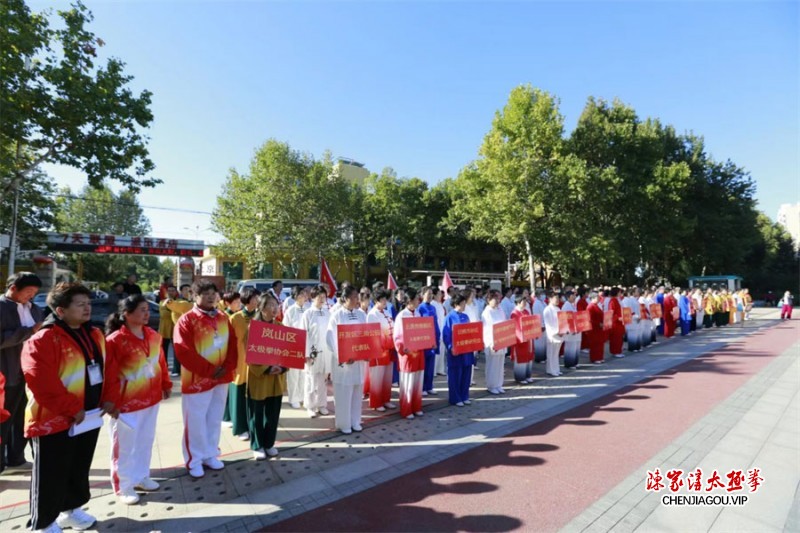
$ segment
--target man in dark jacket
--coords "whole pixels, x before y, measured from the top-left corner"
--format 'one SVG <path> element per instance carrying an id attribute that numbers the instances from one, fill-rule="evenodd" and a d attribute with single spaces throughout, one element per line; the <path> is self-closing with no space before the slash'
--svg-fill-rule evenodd
<path id="1" fill-rule="evenodd" d="M 12 275 L 8 280 L 5 294 L 0 297 L 0 371 L 5 375 L 6 384 L 4 408 L 9 412 L 10 416 L 8 420 L 0 425 L 0 472 L 7 468 L 23 468 L 30 465 L 25 460 L 24 450 L 26 443 L 23 433 L 24 427 L 24 415 L 27 404 L 24 379 L 20 364 L 20 360 L 23 343 L 41 327 L 43 316 L 42 310 L 30 302 L 42 286 L 42 282 L 35 274 L 28 272 L 21 272 Z"/>

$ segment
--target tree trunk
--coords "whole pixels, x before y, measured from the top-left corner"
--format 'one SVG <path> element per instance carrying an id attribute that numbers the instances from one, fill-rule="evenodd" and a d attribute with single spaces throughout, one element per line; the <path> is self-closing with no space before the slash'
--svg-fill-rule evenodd
<path id="1" fill-rule="evenodd" d="M 536 287 L 536 281 L 534 261 L 531 248 L 529 239 L 525 238 L 525 244 L 528 262 L 530 287 L 531 293 L 532 295 L 535 291 Z"/>

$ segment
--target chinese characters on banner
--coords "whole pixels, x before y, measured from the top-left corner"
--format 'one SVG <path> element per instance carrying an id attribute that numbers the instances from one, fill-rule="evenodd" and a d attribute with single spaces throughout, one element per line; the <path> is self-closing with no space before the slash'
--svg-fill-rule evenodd
<path id="1" fill-rule="evenodd" d="M 484 348 L 483 339 L 483 324 L 480 322 L 471 322 L 473 323 L 458 324 L 453 327 L 453 344 L 452 349 L 453 355 L 460 355 L 466 353 L 482 350 Z"/>
<path id="2" fill-rule="evenodd" d="M 613 327 L 613 323 L 614 319 L 612 310 L 607 310 L 609 311 L 604 311 L 603 316 L 603 330 L 611 330 Z"/>
<path id="3" fill-rule="evenodd" d="M 517 327 L 516 325 L 518 343 L 539 338 L 542 334 L 541 317 L 537 315 L 521 315 L 517 320 Z"/>
<path id="4" fill-rule="evenodd" d="M 493 343 L 495 351 L 512 346 L 517 343 L 516 326 L 516 321 L 512 320 L 507 320 L 493 324 Z"/>
<path id="5" fill-rule="evenodd" d="M 284 367 L 298 369 L 303 369 L 305 361 L 306 331 L 285 326 L 253 320 L 250 323 L 247 341 L 246 363 L 253 364 Z"/>
<path id="6" fill-rule="evenodd" d="M 434 328 L 434 319 L 431 315 L 430 317 L 421 317 L 403 318 L 403 336 L 405 348 L 410 351 L 420 351 L 430 349 L 436 347 L 436 338 Z"/>
<path id="7" fill-rule="evenodd" d="M 632 311 L 631 308 L 627 307 L 623 307 L 622 310 L 622 314 L 623 324 L 627 325 L 632 323 L 633 321 Z"/>
<path id="8" fill-rule="evenodd" d="M 671 311 L 672 318 L 677 321 L 680 319 L 680 310 L 678 307 L 674 307 Z"/>
<path id="9" fill-rule="evenodd" d="M 592 329 L 590 313 L 587 309 L 583 311 L 579 311 L 575 313 L 575 320 L 576 328 L 577 332 L 586 332 Z"/>
<path id="10" fill-rule="evenodd" d="M 655 303 L 650 305 L 650 317 L 654 319 L 658 318 L 662 318 L 662 308 L 660 304 Z"/>
<path id="11" fill-rule="evenodd" d="M 561 335 L 569 334 L 572 330 L 570 328 L 570 318 L 571 312 L 561 311 L 557 313 L 558 319 L 558 334 Z"/>
<path id="12" fill-rule="evenodd" d="M 382 336 L 381 327 L 379 323 L 360 323 L 358 324 L 341 324 L 337 325 L 338 346 L 338 357 L 340 365 L 346 363 L 351 360 L 368 360 L 373 357 L 375 357 L 382 352 L 382 344 L 381 340 Z"/>

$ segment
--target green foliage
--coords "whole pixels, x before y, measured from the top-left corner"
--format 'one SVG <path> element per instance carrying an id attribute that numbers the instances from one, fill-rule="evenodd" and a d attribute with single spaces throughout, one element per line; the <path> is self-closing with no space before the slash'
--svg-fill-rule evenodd
<path id="1" fill-rule="evenodd" d="M 19 191 L 18 240 L 20 250 L 38 249 L 43 239 L 42 232 L 48 230 L 55 221 L 55 202 L 52 196 L 55 190 L 52 180 L 49 176 L 39 171 L 34 171 L 20 185 Z M 13 206 L 15 194 L 0 195 L 0 234 L 10 234 L 12 223 Z"/>
<path id="2" fill-rule="evenodd" d="M 116 181 L 135 191 L 161 182 L 149 175 L 155 169 L 147 150 L 147 139 L 142 132 L 152 121 L 150 91 L 143 91 L 137 97 L 128 86 L 133 77 L 124 72 L 124 62 L 113 57 L 101 65 L 97 51 L 105 43 L 86 28 L 94 17 L 79 0 L 68 9 L 58 11 L 59 26 L 50 26 L 51 12 L 32 13 L 23 0 L 0 0 L 0 110 L 0 190 L 8 194 L 42 163 L 47 162 L 75 167 L 85 173 L 91 186 L 100 187 L 105 180 Z"/>

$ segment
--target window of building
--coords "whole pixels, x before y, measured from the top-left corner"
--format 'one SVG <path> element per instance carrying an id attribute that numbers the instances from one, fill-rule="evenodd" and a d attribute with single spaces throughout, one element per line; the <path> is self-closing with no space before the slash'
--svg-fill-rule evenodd
<path id="1" fill-rule="evenodd" d="M 241 280 L 243 277 L 243 262 L 230 262 L 226 261 L 222 263 L 222 273 L 225 278 L 229 281 L 236 280 Z"/>
<path id="2" fill-rule="evenodd" d="M 270 263 L 258 263 L 253 270 L 253 277 L 256 279 L 271 279 L 273 276 L 273 265 Z"/>
<path id="3" fill-rule="evenodd" d="M 310 265 L 308 272 L 308 279 L 319 279 L 319 265 L 315 264 L 311 266 Z"/>

